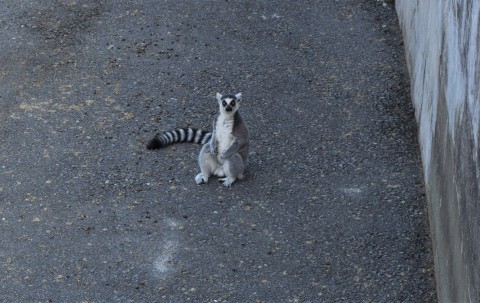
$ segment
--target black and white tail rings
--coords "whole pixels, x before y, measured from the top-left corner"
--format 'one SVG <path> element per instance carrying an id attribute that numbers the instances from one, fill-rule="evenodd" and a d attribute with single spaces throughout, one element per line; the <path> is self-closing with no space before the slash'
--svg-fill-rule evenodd
<path id="1" fill-rule="evenodd" d="M 159 149 L 177 143 L 188 142 L 192 143 L 203 144 L 207 143 L 211 139 L 212 133 L 205 131 L 201 129 L 185 128 L 181 128 L 175 130 L 158 133 L 147 145 L 147 149 Z"/>

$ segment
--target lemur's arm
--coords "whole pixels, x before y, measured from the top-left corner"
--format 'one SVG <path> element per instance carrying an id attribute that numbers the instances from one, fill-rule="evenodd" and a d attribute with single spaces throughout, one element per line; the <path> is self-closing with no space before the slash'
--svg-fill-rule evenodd
<path id="1" fill-rule="evenodd" d="M 217 154 L 216 133 L 215 129 L 216 125 L 216 118 L 213 119 L 213 124 L 212 133 L 210 141 L 210 150 L 211 154 L 215 155 Z"/>
<path id="2" fill-rule="evenodd" d="M 231 156 L 239 151 L 241 147 L 242 147 L 247 143 L 247 139 L 242 137 L 234 137 L 233 141 L 231 144 L 224 153 L 219 157 L 223 160 L 227 159 Z"/>

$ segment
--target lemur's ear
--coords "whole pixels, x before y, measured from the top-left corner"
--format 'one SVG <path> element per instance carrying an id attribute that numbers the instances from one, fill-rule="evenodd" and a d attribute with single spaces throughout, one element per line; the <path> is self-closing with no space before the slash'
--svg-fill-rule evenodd
<path id="1" fill-rule="evenodd" d="M 237 100 L 237 102 L 240 102 L 242 98 L 242 93 L 237 93 L 235 96 Z"/>
<path id="2" fill-rule="evenodd" d="M 222 94 L 221 95 L 218 91 L 216 94 L 216 98 L 218 102 L 221 102 Z"/>

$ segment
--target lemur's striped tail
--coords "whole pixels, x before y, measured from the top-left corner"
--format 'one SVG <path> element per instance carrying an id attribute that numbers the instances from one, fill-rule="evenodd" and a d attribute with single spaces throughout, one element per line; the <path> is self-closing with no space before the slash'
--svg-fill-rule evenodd
<path id="1" fill-rule="evenodd" d="M 210 139 L 213 133 L 205 131 L 201 129 L 186 128 L 176 129 L 176 130 L 159 133 L 147 144 L 147 149 L 158 149 L 174 144 L 174 143 L 189 142 L 200 144 L 207 143 Z"/>

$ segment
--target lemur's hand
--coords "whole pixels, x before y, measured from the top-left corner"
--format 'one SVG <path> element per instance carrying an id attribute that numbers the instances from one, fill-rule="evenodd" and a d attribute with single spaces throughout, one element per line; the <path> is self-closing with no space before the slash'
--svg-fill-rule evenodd
<path id="1" fill-rule="evenodd" d="M 227 152 L 229 151 L 228 150 L 226 151 L 222 154 L 220 155 L 219 159 L 223 161 L 231 157 L 232 154 Z"/>
<path id="2" fill-rule="evenodd" d="M 210 143 L 209 148 L 210 146 L 210 153 L 214 155 L 218 154 L 217 153 L 216 144 L 215 145 L 214 141 L 213 139 Z"/>

